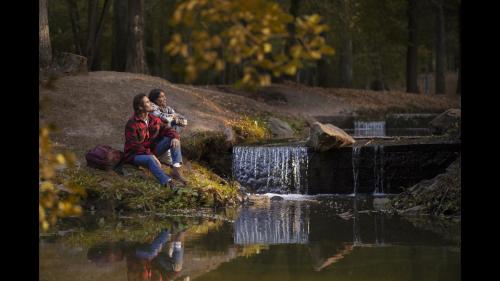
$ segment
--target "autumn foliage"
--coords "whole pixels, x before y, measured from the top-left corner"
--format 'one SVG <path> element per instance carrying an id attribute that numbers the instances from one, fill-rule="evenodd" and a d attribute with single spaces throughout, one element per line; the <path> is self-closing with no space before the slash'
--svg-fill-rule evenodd
<path id="1" fill-rule="evenodd" d="M 325 55 L 333 54 L 333 49 L 326 44 L 325 38 L 320 35 L 327 30 L 328 26 L 322 23 L 319 15 L 315 14 L 295 18 L 282 10 L 279 4 L 264 0 L 187 0 L 180 3 L 176 8 L 173 16 L 172 23 L 179 32 L 174 33 L 165 49 L 171 56 L 177 56 L 183 59 L 185 63 L 185 72 L 188 82 L 194 81 L 202 71 L 210 70 L 223 71 L 230 64 L 242 67 L 243 74 L 241 80 L 237 82 L 245 86 L 256 85 L 265 86 L 271 84 L 271 75 L 278 77 L 282 75 L 295 75 L 299 68 L 303 67 L 305 62 L 318 60 Z M 289 24 L 293 24 L 295 32 L 291 34 L 288 28 Z M 286 48 L 286 44 L 290 41 L 291 36 L 293 43 Z"/>

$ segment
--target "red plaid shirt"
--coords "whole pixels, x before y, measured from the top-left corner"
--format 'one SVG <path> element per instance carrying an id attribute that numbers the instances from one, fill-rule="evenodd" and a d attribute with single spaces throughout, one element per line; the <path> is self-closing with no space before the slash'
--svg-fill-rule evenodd
<path id="1" fill-rule="evenodd" d="M 148 114 L 148 123 L 138 117 L 134 114 L 128 121 L 125 127 L 125 137 L 124 154 L 125 162 L 132 162 L 136 155 L 149 155 L 153 154 L 154 148 L 157 142 L 164 136 L 179 139 L 179 134 L 173 129 L 164 127 L 160 118 L 153 116 L 152 114 Z"/>

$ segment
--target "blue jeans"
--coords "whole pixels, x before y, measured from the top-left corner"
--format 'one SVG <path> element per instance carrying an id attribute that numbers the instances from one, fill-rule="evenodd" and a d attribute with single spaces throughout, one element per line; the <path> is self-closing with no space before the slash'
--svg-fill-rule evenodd
<path id="1" fill-rule="evenodd" d="M 174 125 L 173 128 L 179 133 L 181 133 L 182 129 L 182 127 L 177 125 Z"/>
<path id="2" fill-rule="evenodd" d="M 182 162 L 182 156 L 181 149 L 180 147 L 176 148 L 175 149 L 171 147 L 171 144 L 172 138 L 165 137 L 157 144 L 155 149 L 156 151 L 155 155 L 159 156 L 163 155 L 166 151 L 170 149 L 172 158 L 173 164 L 181 164 Z"/>
<path id="3" fill-rule="evenodd" d="M 136 155 L 134 158 L 133 163 L 136 165 L 147 167 L 152 173 L 159 182 L 163 185 L 167 183 L 170 179 L 170 177 L 166 174 L 165 173 L 154 159 L 154 155 Z"/>
<path id="4" fill-rule="evenodd" d="M 157 256 L 162 249 L 164 245 L 168 240 L 170 236 L 169 231 L 167 230 L 162 230 L 162 231 L 151 243 L 151 244 L 141 247 L 138 249 L 136 249 L 135 256 L 141 259 L 151 260 Z"/>

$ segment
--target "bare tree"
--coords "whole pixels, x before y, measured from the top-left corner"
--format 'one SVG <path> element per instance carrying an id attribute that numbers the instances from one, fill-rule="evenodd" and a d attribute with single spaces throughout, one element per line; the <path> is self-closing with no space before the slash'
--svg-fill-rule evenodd
<path id="1" fill-rule="evenodd" d="M 99 10 L 98 9 L 98 0 L 88 0 L 88 33 L 86 51 L 87 61 L 89 69 L 93 70 L 97 68 L 100 64 L 98 57 L 98 50 L 102 32 L 103 24 L 104 19 L 109 9 L 111 2 L 110 0 L 105 0 L 100 16 L 98 17 Z"/>
<path id="2" fill-rule="evenodd" d="M 76 53 L 80 55 L 83 55 L 82 51 L 82 47 L 80 25 L 80 21 L 79 17 L 78 6 L 76 0 L 66 0 L 69 15 L 71 23 L 72 31 L 74 39 L 75 49 Z"/>
<path id="3" fill-rule="evenodd" d="M 339 38 L 341 42 L 340 53 L 340 86 L 343 87 L 348 88 L 352 87 L 353 77 L 353 54 L 352 39 L 350 29 L 351 12 L 349 0 L 339 0 L 340 18 L 340 23 L 342 31 Z"/>
<path id="4" fill-rule="evenodd" d="M 417 34 L 418 30 L 417 15 L 417 0 L 408 0 L 408 38 L 407 53 L 406 76 L 406 91 L 409 93 L 418 93 L 418 87 L 417 80 L 418 72 L 417 74 L 418 46 L 418 39 Z"/>
<path id="5" fill-rule="evenodd" d="M 48 0 L 39 0 L 39 67 L 43 68 L 47 67 L 51 64 L 52 60 L 52 54 L 50 38 L 48 19 L 48 13 L 47 9 L 48 5 Z"/>
<path id="6" fill-rule="evenodd" d="M 436 16 L 436 74 L 435 76 L 436 94 L 444 94 L 446 89 L 445 88 L 445 68 L 446 60 L 445 37 L 445 27 L 443 5 L 442 0 L 433 0 L 435 8 Z"/>
<path id="7" fill-rule="evenodd" d="M 145 59 L 144 40 L 144 20 L 143 16 L 144 12 L 144 0 L 129 0 L 128 3 L 129 27 L 127 52 L 126 71 L 136 73 L 143 73 L 147 74 L 148 72 L 147 64 Z"/>
<path id="8" fill-rule="evenodd" d="M 129 0 L 114 0 L 113 7 L 113 31 L 112 54 L 112 60 L 111 64 L 112 70 L 119 71 L 125 71 L 127 51 L 128 24 L 127 1 Z"/>

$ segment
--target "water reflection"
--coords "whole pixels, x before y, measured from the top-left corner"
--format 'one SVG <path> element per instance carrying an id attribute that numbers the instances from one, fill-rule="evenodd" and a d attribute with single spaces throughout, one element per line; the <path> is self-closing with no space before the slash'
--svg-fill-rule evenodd
<path id="1" fill-rule="evenodd" d="M 323 240 L 328 232 L 328 240 L 351 243 L 356 246 L 362 245 L 383 246 L 388 243 L 399 243 L 412 242 L 421 238 L 412 233 L 407 232 L 400 229 L 391 227 L 387 229 L 386 224 L 395 225 L 403 225 L 410 228 L 411 224 L 403 221 L 397 217 L 389 217 L 385 214 L 374 211 L 373 206 L 379 204 L 380 198 L 367 198 L 359 197 L 348 197 L 337 199 L 335 207 L 318 201 L 314 204 L 304 201 L 286 201 L 271 202 L 268 206 L 250 207 L 242 209 L 234 224 L 233 240 L 236 245 L 259 244 L 273 245 L 278 244 L 307 244 L 311 242 Z M 427 235 L 432 241 L 438 238 Z"/>
<path id="2" fill-rule="evenodd" d="M 291 200 L 271 201 L 266 204 L 244 207 L 236 215 L 234 223 L 203 218 L 170 222 L 175 218 L 165 217 L 149 221 L 143 219 L 133 220 L 123 220 L 118 223 L 107 221 L 105 225 L 87 232 L 69 234 L 62 238 L 40 242 L 40 280 L 107 280 L 233 280 L 236 275 L 239 281 L 252 280 L 452 280 L 459 280 L 460 248 L 455 240 L 432 230 L 431 225 L 425 222 L 411 222 L 405 219 L 375 212 L 374 206 L 381 207 L 384 198 L 347 197 L 317 198 L 313 201 L 297 201 Z M 70 237 L 81 237 L 89 246 L 80 251 L 81 246 L 66 243 Z M 450 233 L 459 233 L 459 229 Z M 73 272 L 85 272 L 80 275 Z"/>
<path id="3" fill-rule="evenodd" d="M 127 270 L 127 281 L 149 281 L 172 280 L 179 276 L 182 269 L 184 249 L 184 231 L 171 235 L 168 229 L 164 229 L 149 243 L 123 240 L 116 242 L 105 242 L 94 246 L 89 249 L 87 254 L 87 258 L 100 267 L 109 265 L 115 262 L 119 262 L 125 259 Z M 168 242 L 171 237 L 173 238 Z"/>
<path id="4" fill-rule="evenodd" d="M 246 208 L 241 211 L 239 216 L 234 225 L 234 244 L 293 244 L 295 243 L 303 244 L 308 242 L 309 226 L 309 218 L 308 205 L 301 202 L 273 202 L 269 208 Z"/>

